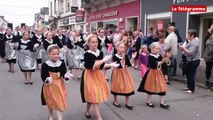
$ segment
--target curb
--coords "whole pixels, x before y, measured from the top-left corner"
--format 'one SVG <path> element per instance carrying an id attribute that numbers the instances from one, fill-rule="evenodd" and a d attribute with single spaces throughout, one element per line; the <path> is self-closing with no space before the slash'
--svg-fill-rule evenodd
<path id="1" fill-rule="evenodd" d="M 176 82 L 186 83 L 186 80 L 183 80 L 186 78 L 180 77 L 174 76 L 176 77 L 172 77 L 171 76 L 172 80 L 178 81 Z M 204 83 L 195 83 L 196 86 L 200 88 L 207 89 L 207 88 Z M 212 88 L 211 87 L 211 89 L 212 89 Z"/>

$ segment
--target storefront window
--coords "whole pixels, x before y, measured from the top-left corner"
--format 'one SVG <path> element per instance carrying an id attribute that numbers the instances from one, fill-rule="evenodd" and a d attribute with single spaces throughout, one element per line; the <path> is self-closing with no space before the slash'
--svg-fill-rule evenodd
<path id="1" fill-rule="evenodd" d="M 103 28 L 107 29 L 111 29 L 111 30 L 115 31 L 118 26 L 118 20 L 114 20 L 110 21 L 104 21 L 103 24 Z"/>
<path id="2" fill-rule="evenodd" d="M 118 28 L 118 20 L 110 20 L 112 21 L 107 21 L 99 22 L 95 23 L 97 22 L 91 23 L 91 32 L 94 32 L 98 30 L 100 28 L 109 30 L 107 29 L 109 29 L 113 30 L 115 33 L 117 26 Z"/>
<path id="3" fill-rule="evenodd" d="M 148 20 L 148 24 L 149 22 L 148 27 L 153 27 L 153 30 L 156 31 L 156 27 L 158 20 L 158 19 L 157 19 L 153 20 Z M 164 29 L 166 29 L 168 25 L 171 21 L 171 19 L 159 19 L 160 20 L 162 20 L 164 24 Z"/>
<path id="4" fill-rule="evenodd" d="M 95 23 L 91 23 L 91 33 L 94 32 L 98 31 L 97 30 L 97 24 Z"/>

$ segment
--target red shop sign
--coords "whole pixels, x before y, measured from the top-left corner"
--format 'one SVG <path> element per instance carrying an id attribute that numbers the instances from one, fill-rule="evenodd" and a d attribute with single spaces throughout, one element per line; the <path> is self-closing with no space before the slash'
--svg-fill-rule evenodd
<path id="1" fill-rule="evenodd" d="M 85 11 L 81 10 L 77 10 L 76 13 L 76 22 L 84 22 Z"/>
<path id="2" fill-rule="evenodd" d="M 162 20 L 158 20 L 156 25 L 156 29 L 160 31 L 164 29 L 164 22 Z"/>

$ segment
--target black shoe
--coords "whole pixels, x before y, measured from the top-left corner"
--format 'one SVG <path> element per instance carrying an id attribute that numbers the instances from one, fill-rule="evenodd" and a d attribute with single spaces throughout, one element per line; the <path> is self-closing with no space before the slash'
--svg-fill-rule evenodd
<path id="1" fill-rule="evenodd" d="M 8 72 L 11 72 L 13 70 L 9 69 Z"/>
<path id="2" fill-rule="evenodd" d="M 206 81 L 205 84 L 206 87 L 209 87 L 210 83 L 209 81 Z"/>
<path id="3" fill-rule="evenodd" d="M 28 84 L 30 83 L 27 81 L 25 81 L 26 86 Z"/>
<path id="4" fill-rule="evenodd" d="M 164 103 L 165 104 L 160 104 L 160 107 L 164 109 L 169 109 L 170 106 L 169 105 Z"/>
<path id="5" fill-rule="evenodd" d="M 91 119 L 91 115 L 86 113 L 85 111 L 85 116 L 87 119 Z"/>
<path id="6" fill-rule="evenodd" d="M 146 103 L 147 106 L 153 108 L 156 106 L 154 104 L 150 102 L 151 103 Z"/>
<path id="7" fill-rule="evenodd" d="M 128 110 L 133 110 L 134 107 L 130 105 L 127 105 L 126 103 L 126 108 L 130 109 Z"/>
<path id="8" fill-rule="evenodd" d="M 119 104 L 117 104 L 113 102 L 113 105 L 116 107 L 120 108 L 122 106 Z"/>
<path id="9" fill-rule="evenodd" d="M 171 82 L 169 81 L 166 82 L 167 85 L 171 85 Z"/>
<path id="10" fill-rule="evenodd" d="M 14 73 L 15 72 L 13 68 L 11 71 L 11 73 Z"/>
<path id="11" fill-rule="evenodd" d="M 29 84 L 32 85 L 33 83 L 33 81 L 30 81 Z"/>

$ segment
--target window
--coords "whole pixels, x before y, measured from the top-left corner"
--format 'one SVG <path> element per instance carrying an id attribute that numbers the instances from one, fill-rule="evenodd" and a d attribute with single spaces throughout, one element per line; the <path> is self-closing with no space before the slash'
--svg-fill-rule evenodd
<path id="1" fill-rule="evenodd" d="M 118 20 L 112 20 L 110 21 L 104 21 L 103 24 L 103 28 L 106 29 L 110 29 L 114 31 L 116 31 L 116 29 L 118 26 Z"/>
<path id="2" fill-rule="evenodd" d="M 56 0 L 54 0 L 54 14 L 56 14 Z"/>
<path id="3" fill-rule="evenodd" d="M 50 2 L 50 16 L 52 16 L 53 9 L 52 8 L 52 2 Z"/>
<path id="4" fill-rule="evenodd" d="M 73 2 L 73 6 L 77 6 L 77 0 L 72 0 Z"/>
<path id="5" fill-rule="evenodd" d="M 70 3 L 68 1 L 67 6 L 67 11 L 71 10 L 70 9 Z"/>
<path id="6" fill-rule="evenodd" d="M 94 32 L 98 31 L 97 30 L 97 23 L 91 23 L 91 27 L 90 25 L 91 29 L 91 33 Z"/>

